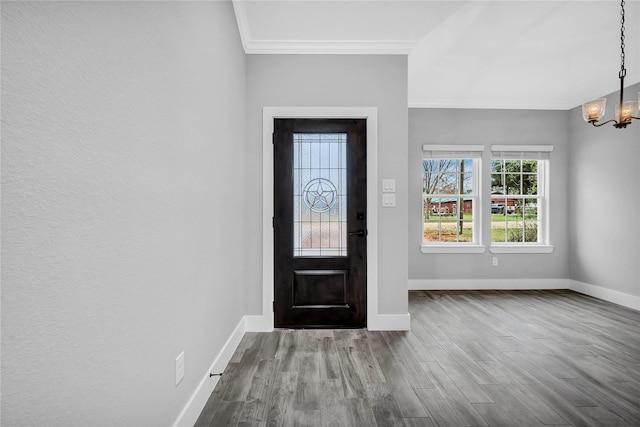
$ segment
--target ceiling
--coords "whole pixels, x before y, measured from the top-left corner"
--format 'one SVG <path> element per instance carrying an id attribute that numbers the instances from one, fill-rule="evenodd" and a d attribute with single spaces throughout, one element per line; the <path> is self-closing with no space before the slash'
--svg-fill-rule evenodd
<path id="1" fill-rule="evenodd" d="M 619 90 L 618 72 L 620 68 L 620 3 L 616 0 L 586 1 L 523 1 L 339 0 L 293 0 L 283 1 L 261 0 L 233 0 L 238 25 L 245 50 L 249 54 L 408 54 L 408 100 L 411 107 L 538 109 L 571 109 L 585 101 Z M 640 82 L 640 0 L 626 0 L 625 44 L 627 76 L 625 86 Z M 626 100 L 635 100 L 637 93 L 626 93 Z"/>

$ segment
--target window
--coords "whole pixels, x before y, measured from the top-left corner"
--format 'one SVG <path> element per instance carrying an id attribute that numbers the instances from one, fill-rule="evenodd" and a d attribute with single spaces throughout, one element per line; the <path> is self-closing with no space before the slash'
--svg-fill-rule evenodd
<path id="1" fill-rule="evenodd" d="M 477 252 L 485 250 L 479 244 L 479 211 L 478 207 L 480 175 L 480 162 L 484 146 L 456 146 L 424 145 L 422 166 L 423 192 L 422 219 L 423 217 L 422 244 L 423 252 Z"/>
<path id="2" fill-rule="evenodd" d="M 554 147 L 547 145 L 491 145 L 491 162 L 482 169 L 484 145 L 424 145 L 422 164 L 422 240 L 421 249 L 423 253 L 483 253 L 487 244 L 492 253 L 548 253 L 554 249 L 549 243 L 549 195 L 549 159 Z"/>
<path id="3" fill-rule="evenodd" d="M 548 205 L 547 190 L 549 159 L 553 146 L 492 146 L 491 175 L 491 252 L 512 252 L 518 247 L 515 251 L 530 252 L 534 246 L 540 248 L 539 252 L 551 251 L 548 246 Z"/>
<path id="4" fill-rule="evenodd" d="M 347 133 L 293 133 L 293 256 L 334 257 L 347 255 L 347 215 L 346 211 L 347 201 Z"/>

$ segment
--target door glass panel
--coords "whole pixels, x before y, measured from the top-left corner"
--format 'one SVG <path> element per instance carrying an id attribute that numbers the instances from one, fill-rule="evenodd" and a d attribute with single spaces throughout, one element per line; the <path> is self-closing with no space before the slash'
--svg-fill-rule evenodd
<path id="1" fill-rule="evenodd" d="M 293 138 L 294 153 L 293 166 L 293 210 L 294 226 L 293 257 L 311 256 L 316 257 L 326 257 L 347 256 L 347 216 L 346 149 L 347 133 L 313 134 L 294 133 Z"/>

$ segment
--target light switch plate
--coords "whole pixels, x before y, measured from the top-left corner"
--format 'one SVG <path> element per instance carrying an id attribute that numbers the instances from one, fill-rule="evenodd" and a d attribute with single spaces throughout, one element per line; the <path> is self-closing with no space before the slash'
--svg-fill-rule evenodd
<path id="1" fill-rule="evenodd" d="M 382 192 L 385 193 L 393 193 L 396 191 L 395 188 L 396 184 L 395 179 L 383 179 L 382 182 Z"/>
<path id="2" fill-rule="evenodd" d="M 382 197 L 382 207 L 395 207 L 396 205 L 396 195 L 394 194 L 383 194 Z"/>

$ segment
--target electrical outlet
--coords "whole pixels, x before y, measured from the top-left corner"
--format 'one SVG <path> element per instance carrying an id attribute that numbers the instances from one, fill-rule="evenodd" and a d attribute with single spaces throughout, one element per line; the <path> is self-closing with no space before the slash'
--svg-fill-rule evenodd
<path id="1" fill-rule="evenodd" d="M 176 385 L 177 387 L 184 377 L 185 373 L 185 357 L 184 350 L 175 360 L 175 371 Z"/>
<path id="2" fill-rule="evenodd" d="M 498 266 L 498 257 L 493 257 L 492 260 L 492 265 L 494 266 Z"/>

